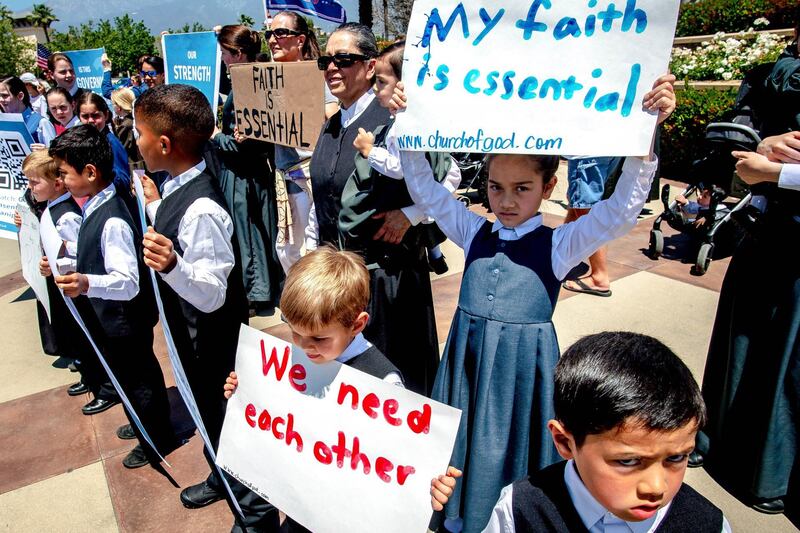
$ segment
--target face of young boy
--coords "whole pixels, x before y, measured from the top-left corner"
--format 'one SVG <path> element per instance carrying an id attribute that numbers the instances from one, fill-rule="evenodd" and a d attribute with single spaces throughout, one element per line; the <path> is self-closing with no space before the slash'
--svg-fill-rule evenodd
<path id="1" fill-rule="evenodd" d="M 81 198 L 90 195 L 93 191 L 92 181 L 89 175 L 91 171 L 88 166 L 84 168 L 83 172 L 79 172 L 65 161 L 58 158 L 54 158 L 58 166 L 58 177 L 62 180 L 66 188 L 74 198 Z"/>
<path id="2" fill-rule="evenodd" d="M 504 227 L 513 228 L 530 219 L 538 213 L 542 200 L 549 198 L 557 182 L 555 176 L 545 185 L 535 162 L 526 155 L 495 155 L 490 166 L 487 190 L 489 203 L 498 220 Z"/>
<path id="3" fill-rule="evenodd" d="M 38 202 L 42 202 L 55 199 L 62 195 L 64 191 L 63 183 L 59 180 L 50 181 L 36 174 L 32 173 L 28 175 L 29 186 L 34 199 Z"/>
<path id="4" fill-rule="evenodd" d="M 393 96 L 396 85 L 399 80 L 395 75 L 392 67 L 389 62 L 383 59 L 379 59 L 376 63 L 375 72 L 375 84 L 373 88 L 377 99 L 382 107 L 388 108 Z"/>
<path id="5" fill-rule="evenodd" d="M 135 128 L 137 132 L 137 145 L 141 155 L 150 171 L 159 171 L 164 169 L 164 163 L 166 159 L 161 142 L 161 137 L 145 122 L 140 120 L 135 122 Z"/>
<path id="6" fill-rule="evenodd" d="M 367 313 L 362 313 L 352 327 L 346 327 L 337 321 L 331 323 L 319 329 L 313 330 L 296 325 L 289 324 L 292 334 L 292 343 L 301 348 L 314 363 L 321 364 L 332 361 L 339 357 L 365 325 L 368 317 Z"/>
<path id="7" fill-rule="evenodd" d="M 588 490 L 605 508 L 616 516 L 627 521 L 641 521 L 650 518 L 662 507 L 672 500 L 680 488 L 687 466 L 687 456 L 694 448 L 697 425 L 693 422 L 675 431 L 653 431 L 645 428 L 628 425 L 598 434 L 588 436 L 581 447 L 573 449 L 572 457 L 582 480 Z"/>

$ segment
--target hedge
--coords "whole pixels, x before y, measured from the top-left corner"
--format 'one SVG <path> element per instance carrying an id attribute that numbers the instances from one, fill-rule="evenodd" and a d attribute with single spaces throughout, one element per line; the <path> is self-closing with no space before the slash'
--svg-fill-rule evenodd
<path id="1" fill-rule="evenodd" d="M 733 107 L 737 90 L 733 89 L 720 90 L 716 89 L 699 90 L 688 87 L 686 89 L 677 91 L 677 108 L 669 119 L 662 125 L 660 147 L 661 172 L 666 177 L 672 177 L 685 180 L 692 162 L 704 155 L 704 146 L 705 128 L 710 123 L 724 120 Z"/>
<path id="2" fill-rule="evenodd" d="M 753 25 L 754 19 L 765 17 L 770 22 L 769 29 L 794 28 L 797 23 L 800 4 L 800 0 L 700 0 L 695 2 L 686 3 L 681 6 L 676 32 L 677 36 L 707 35 L 719 32 L 735 32 L 744 31 Z"/>

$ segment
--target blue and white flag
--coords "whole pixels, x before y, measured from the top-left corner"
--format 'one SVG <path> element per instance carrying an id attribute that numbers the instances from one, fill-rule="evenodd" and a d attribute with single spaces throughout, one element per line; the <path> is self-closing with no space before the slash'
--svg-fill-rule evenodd
<path id="1" fill-rule="evenodd" d="M 81 50 L 63 52 L 69 57 L 73 64 L 78 87 L 82 89 L 89 90 L 98 94 L 102 94 L 103 69 L 102 62 L 102 57 L 105 52 L 104 48 Z"/>
<path id="2" fill-rule="evenodd" d="M 166 34 L 162 36 L 162 49 L 164 54 L 165 72 L 165 84 L 182 84 L 194 86 L 204 94 L 212 107 L 215 117 L 219 98 L 219 82 L 221 53 L 215 32 L 196 32 L 198 33 Z"/>
<path id="3" fill-rule="evenodd" d="M 299 12 L 320 18 L 321 19 L 337 23 L 343 23 L 347 21 L 346 16 L 346 12 L 343 6 L 335 0 L 265 0 L 265 11 L 268 15 L 271 10 L 278 11 L 286 10 Z"/>

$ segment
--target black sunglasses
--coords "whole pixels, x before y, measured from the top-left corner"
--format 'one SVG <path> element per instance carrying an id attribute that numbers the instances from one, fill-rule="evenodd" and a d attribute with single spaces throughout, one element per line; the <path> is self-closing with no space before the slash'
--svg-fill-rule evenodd
<path id="1" fill-rule="evenodd" d="M 332 62 L 338 69 L 351 67 L 356 62 L 369 60 L 371 57 L 362 54 L 342 53 L 337 53 L 331 56 L 321 56 L 317 59 L 317 63 L 319 70 L 325 71 Z"/>
<path id="2" fill-rule="evenodd" d="M 266 30 L 264 33 L 265 39 L 268 40 L 273 36 L 277 39 L 281 39 L 285 38 L 289 36 L 297 36 L 302 35 L 302 33 L 291 29 L 285 28 L 277 28 L 274 30 Z"/>

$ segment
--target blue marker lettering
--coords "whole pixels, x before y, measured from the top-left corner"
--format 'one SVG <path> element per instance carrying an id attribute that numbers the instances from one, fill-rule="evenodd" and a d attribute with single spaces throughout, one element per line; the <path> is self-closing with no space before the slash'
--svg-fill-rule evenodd
<path id="1" fill-rule="evenodd" d="M 542 98 L 546 98 L 548 94 L 548 90 L 552 89 L 553 93 L 553 100 L 558 100 L 561 96 L 561 85 L 559 81 L 553 78 L 551 78 L 544 81 L 541 88 L 539 95 Z"/>
<path id="2" fill-rule="evenodd" d="M 438 8 L 434 8 L 431 12 L 426 25 L 421 42 L 422 48 L 428 48 L 430 45 L 431 36 L 434 29 L 440 42 L 445 40 L 449 34 L 455 22 L 457 17 L 461 17 L 461 27 L 464 38 L 469 37 L 468 20 L 463 4 L 459 3 L 452 12 L 446 24 L 442 20 L 439 14 Z"/>
<path id="3" fill-rule="evenodd" d="M 423 59 L 425 62 L 423 66 L 420 70 L 417 77 L 417 85 L 421 87 L 423 85 L 424 81 L 428 74 L 430 69 L 429 70 L 430 57 L 431 57 L 430 53 L 424 53 Z"/>
<path id="4" fill-rule="evenodd" d="M 581 31 L 576 19 L 572 17 L 563 17 L 556 25 L 553 33 L 555 40 L 561 40 L 568 36 L 578 37 L 581 35 Z"/>
<path id="5" fill-rule="evenodd" d="M 589 37 L 593 35 L 595 31 L 596 21 L 596 16 L 592 14 L 587 16 L 584 27 L 584 32 L 587 37 Z M 590 0 L 588 6 L 590 8 L 596 7 L 596 0 Z"/>
<path id="6" fill-rule="evenodd" d="M 529 76 L 523 80 L 518 90 L 518 94 L 521 99 L 525 100 L 532 99 L 536 97 L 536 89 L 538 86 L 538 80 L 533 76 Z"/>
<path id="7" fill-rule="evenodd" d="M 561 82 L 561 88 L 564 94 L 564 98 L 568 100 L 574 96 L 574 92 L 581 90 L 584 86 L 581 84 L 576 82 L 575 76 L 570 76 L 569 78 Z"/>
<path id="8" fill-rule="evenodd" d="M 513 87 L 513 82 L 510 80 L 517 74 L 513 71 L 507 71 L 503 76 L 503 82 L 504 88 L 506 92 L 500 98 L 507 100 L 513 96 L 514 92 Z"/>
<path id="9" fill-rule="evenodd" d="M 610 32 L 612 28 L 613 22 L 616 19 L 623 18 L 623 13 L 616 9 L 615 5 L 612 1 L 608 6 L 606 10 L 598 13 L 597 18 L 603 21 L 602 26 L 602 30 L 605 32 Z"/>
<path id="10" fill-rule="evenodd" d="M 529 41 L 534 31 L 541 32 L 547 31 L 547 25 L 543 23 L 535 21 L 536 16 L 539 8 L 542 6 L 546 9 L 550 9 L 552 4 L 550 0 L 534 0 L 529 9 L 526 20 L 519 19 L 516 23 L 516 27 L 523 30 L 523 38 Z"/>
<path id="11" fill-rule="evenodd" d="M 631 66 L 631 74 L 627 88 L 621 111 L 622 116 L 625 117 L 629 116 L 635 101 L 636 93 L 638 84 L 641 74 L 641 65 L 637 63 Z"/>
<path id="12" fill-rule="evenodd" d="M 433 87 L 436 91 L 440 91 L 447 87 L 449 83 L 449 80 L 447 74 L 449 72 L 449 68 L 445 63 L 437 68 L 436 75 L 439 81 Z"/>
<path id="13" fill-rule="evenodd" d="M 490 95 L 494 94 L 498 86 L 497 79 L 499 75 L 499 71 L 491 71 L 487 76 L 487 81 L 490 86 L 483 91 L 485 95 Z"/>
<path id="14" fill-rule="evenodd" d="M 621 27 L 622 32 L 627 32 L 635 20 L 636 24 L 636 28 L 635 32 L 638 34 L 644 32 L 648 24 L 647 15 L 645 11 L 636 7 L 636 0 L 627 0 L 625 11 Z"/>
<path id="15" fill-rule="evenodd" d="M 471 69 L 466 75 L 463 83 L 465 90 L 472 94 L 477 94 L 481 90 L 478 88 L 473 86 L 472 84 L 479 76 L 481 72 L 477 69 Z"/>
<path id="16" fill-rule="evenodd" d="M 479 15 L 485 27 L 473 42 L 473 46 L 477 46 L 483 39 L 497 24 L 503 16 L 505 12 L 505 9 L 500 9 L 494 17 L 491 17 L 485 9 L 481 8 L 479 12 Z"/>
<path id="17" fill-rule="evenodd" d="M 595 105 L 595 109 L 600 112 L 611 110 L 616 110 L 619 100 L 619 92 L 613 92 L 602 96 L 598 99 Z"/>
<path id="18" fill-rule="evenodd" d="M 588 109 L 590 108 L 595 98 L 597 93 L 597 88 L 592 86 L 587 93 L 583 102 L 584 107 Z"/>

